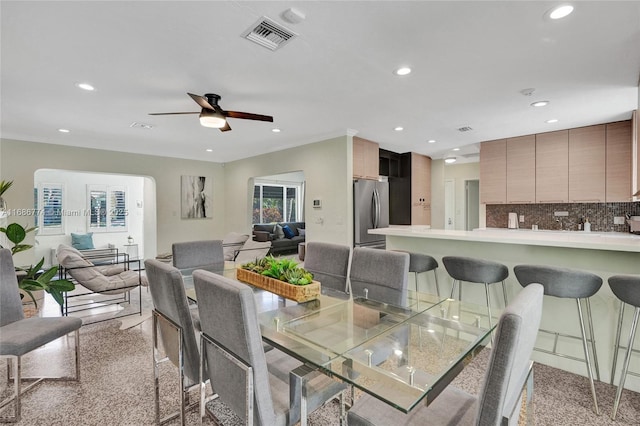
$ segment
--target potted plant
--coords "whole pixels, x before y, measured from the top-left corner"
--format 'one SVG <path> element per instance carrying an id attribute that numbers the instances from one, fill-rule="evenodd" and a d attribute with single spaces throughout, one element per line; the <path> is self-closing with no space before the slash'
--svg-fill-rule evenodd
<path id="1" fill-rule="evenodd" d="M 32 265 L 26 268 L 22 268 L 16 267 L 16 272 L 18 279 L 18 287 L 22 291 L 21 298 L 26 294 L 30 297 L 37 309 L 37 299 L 32 292 L 43 290 L 50 294 L 61 307 L 64 302 L 63 292 L 75 290 L 75 286 L 71 281 L 63 279 L 52 279 L 58 274 L 58 266 L 53 266 L 45 271 L 41 270 L 44 263 L 44 256 L 36 265 Z M 21 225 L 17 223 L 12 223 L 4 227 L 0 227 L 0 231 L 5 235 L 7 240 L 14 245 L 10 248 L 12 255 L 32 248 L 32 245 L 23 243 L 28 233 L 36 230 L 36 227 L 25 228 Z M 12 186 L 13 181 L 3 181 L 0 181 L 0 200 L 3 193 Z M 0 204 L 0 213 L 2 212 L 1 208 L 4 200 Z"/>
<path id="2" fill-rule="evenodd" d="M 236 274 L 237 279 L 279 295 L 286 298 L 300 302 L 305 302 L 317 299 L 320 292 L 320 283 L 313 280 L 313 275 L 303 268 L 299 267 L 297 262 L 292 259 L 286 258 L 275 259 L 272 255 L 241 265 Z"/>

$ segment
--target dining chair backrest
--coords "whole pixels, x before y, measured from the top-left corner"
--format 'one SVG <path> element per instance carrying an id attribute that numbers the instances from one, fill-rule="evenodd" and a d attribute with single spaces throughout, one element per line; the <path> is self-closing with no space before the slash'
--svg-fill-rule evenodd
<path id="1" fill-rule="evenodd" d="M 224 266 L 224 253 L 222 240 L 203 240 L 197 241 L 172 243 L 173 266 L 179 269 L 199 268 L 214 269 L 222 269 Z"/>
<path id="2" fill-rule="evenodd" d="M 349 262 L 351 251 L 350 247 L 343 245 L 319 242 L 307 242 L 305 250 L 304 268 L 314 275 L 314 280 L 319 281 L 323 288 L 329 288 L 343 292 L 347 292 L 347 281 Z"/>
<path id="3" fill-rule="evenodd" d="M 253 369 L 254 402 L 254 425 L 271 425 L 278 424 L 272 399 L 266 360 L 257 315 L 257 311 L 253 290 L 245 284 L 206 271 L 198 270 L 193 273 L 194 282 L 200 313 L 202 332 Z M 245 381 L 239 379 L 238 370 L 233 361 L 223 356 L 217 356 L 214 350 L 206 349 L 207 368 L 215 391 L 221 400 L 239 416 L 246 412 L 247 387 Z"/>
<path id="4" fill-rule="evenodd" d="M 183 355 L 186 375 L 192 383 L 199 383 L 199 352 L 193 322 L 188 303 L 181 273 L 178 269 L 166 263 L 153 259 L 149 259 L 144 262 L 154 308 L 163 315 L 167 317 L 181 328 L 183 339 Z M 168 330 L 161 325 L 160 327 L 163 344 L 168 355 L 174 365 L 179 366 L 178 355 L 178 349 L 175 345 L 175 339 L 171 338 Z"/>
<path id="5" fill-rule="evenodd" d="M 350 275 L 351 289 L 354 297 L 364 297 L 397 306 L 406 306 L 407 300 L 407 293 L 408 273 L 410 258 L 408 253 L 389 251 L 369 248 L 355 247 L 353 251 Z"/>
<path id="6" fill-rule="evenodd" d="M 11 250 L 2 248 L 0 251 L 0 327 L 24 319 L 23 308 L 19 293 L 16 273 L 12 257 Z"/>
<path id="7" fill-rule="evenodd" d="M 477 425 L 500 425 L 503 417 L 507 399 L 511 400 L 522 393 L 522 389 L 528 373 L 531 356 L 537 335 L 541 317 L 544 290 L 541 284 L 531 284 L 521 291 L 511 303 L 506 307 L 501 316 L 494 336 L 493 347 L 479 399 L 476 421 Z"/>

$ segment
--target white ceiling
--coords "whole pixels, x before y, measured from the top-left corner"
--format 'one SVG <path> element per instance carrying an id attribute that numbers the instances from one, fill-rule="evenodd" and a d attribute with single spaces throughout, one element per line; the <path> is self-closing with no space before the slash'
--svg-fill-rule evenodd
<path id="1" fill-rule="evenodd" d="M 573 2 L 576 11 L 561 21 L 546 20 L 543 14 L 558 2 L 535 1 L 459 2 L 342 1 L 286 2 L 203 1 L 191 2 L 1 1 L 1 134 L 4 138 L 223 162 L 301 145 L 356 131 L 359 136 L 380 142 L 382 148 L 398 152 L 414 151 L 438 158 L 478 153 L 476 142 L 627 119 L 638 104 L 638 81 L 640 69 L 640 1 Z M 195 111 L 200 110 L 185 93 L 219 93 L 223 109 L 273 115 L 275 123 L 230 119 L 230 133 L 199 126 L 197 115 L 149 116 L 150 112 Z M 275 53 L 242 38 L 241 34 L 264 15 L 300 34 Z M 291 6 L 307 15 L 303 22 L 289 25 L 281 16 Z M 413 67 L 412 75 L 397 77 L 392 71 L 402 64 Z M 94 92 L 84 92 L 74 85 L 86 81 L 97 87 Z M 536 100 L 550 100 L 548 107 L 534 108 L 528 105 Z M 153 129 L 131 128 L 133 122 L 153 125 Z M 533 96 L 522 96 L 521 89 L 537 88 Z M 463 125 L 474 128 L 469 133 L 456 130 Z M 57 131 L 58 127 L 72 130 L 67 135 Z M 560 120 L 555 124 L 545 124 L 550 117 Z M 282 129 L 281 133 L 270 132 L 274 126 Z"/>

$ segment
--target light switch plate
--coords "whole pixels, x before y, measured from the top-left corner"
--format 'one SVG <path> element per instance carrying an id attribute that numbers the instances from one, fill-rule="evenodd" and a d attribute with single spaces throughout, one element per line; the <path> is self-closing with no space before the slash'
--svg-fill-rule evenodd
<path id="1" fill-rule="evenodd" d="M 568 211 L 555 211 L 554 214 L 554 216 L 559 217 L 568 217 L 569 214 Z"/>
<path id="2" fill-rule="evenodd" d="M 615 218 L 614 216 L 614 224 L 617 225 L 624 225 L 625 223 L 625 219 L 624 217 L 620 217 L 616 216 Z"/>
<path id="3" fill-rule="evenodd" d="M 522 223 L 525 221 L 524 216 L 525 215 L 519 215 L 519 222 Z"/>

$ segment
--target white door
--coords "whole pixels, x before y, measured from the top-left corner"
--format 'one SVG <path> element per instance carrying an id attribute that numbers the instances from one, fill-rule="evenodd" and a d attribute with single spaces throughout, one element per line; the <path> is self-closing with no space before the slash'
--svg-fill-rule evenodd
<path id="1" fill-rule="evenodd" d="M 455 229 L 455 180 L 451 179 L 448 179 L 444 181 L 445 185 L 445 229 Z"/>

